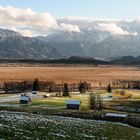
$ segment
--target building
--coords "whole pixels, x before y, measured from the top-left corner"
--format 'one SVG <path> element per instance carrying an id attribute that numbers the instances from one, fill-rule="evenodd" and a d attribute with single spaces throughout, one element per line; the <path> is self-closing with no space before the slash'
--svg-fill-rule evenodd
<path id="1" fill-rule="evenodd" d="M 31 104 L 31 98 L 29 96 L 25 95 L 21 95 L 20 100 L 20 104 Z"/>
<path id="2" fill-rule="evenodd" d="M 38 94 L 38 91 L 32 91 L 32 94 Z"/>
<path id="3" fill-rule="evenodd" d="M 81 102 L 78 100 L 69 100 L 65 101 L 65 102 L 67 109 L 74 110 L 80 110 Z"/>

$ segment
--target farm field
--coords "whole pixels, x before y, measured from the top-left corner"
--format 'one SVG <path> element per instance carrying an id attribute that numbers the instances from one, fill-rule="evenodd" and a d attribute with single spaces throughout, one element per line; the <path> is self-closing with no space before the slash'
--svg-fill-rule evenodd
<path id="1" fill-rule="evenodd" d="M 101 66 L 95 67 L 89 66 L 83 67 L 85 66 L 66 66 L 68 67 L 62 66 L 55 67 L 45 66 L 35 66 L 35 67 L 31 65 L 32 66 L 8 66 L 10 67 L 5 66 L 1 66 L 0 69 L 0 83 L 4 83 L 6 81 L 13 81 L 11 82 L 18 81 L 22 81 L 26 80 L 28 81 L 32 81 L 36 78 L 37 78 L 41 81 L 55 81 L 56 83 L 60 83 L 65 82 L 72 83 L 82 81 L 91 82 L 89 83 L 96 82 L 111 82 L 112 80 L 116 80 L 120 79 L 125 80 L 139 80 L 140 78 L 140 70 L 138 67 L 134 67 L 114 66 Z"/>
<path id="2" fill-rule="evenodd" d="M 14 112 L 9 112 L 1 111 L 0 114 L 0 139 L 4 139 L 9 140 L 13 139 L 28 140 L 32 140 L 36 139 L 41 140 L 53 140 L 58 139 L 65 140 L 69 139 L 70 140 L 78 139 L 83 140 L 87 139 L 92 140 L 104 139 L 105 140 L 116 140 L 120 139 L 127 140 L 139 140 L 140 138 L 140 129 L 137 129 L 126 125 L 115 123 L 99 121 L 89 120 L 79 119 L 69 118 L 54 116 L 48 116 L 33 114 Z"/>

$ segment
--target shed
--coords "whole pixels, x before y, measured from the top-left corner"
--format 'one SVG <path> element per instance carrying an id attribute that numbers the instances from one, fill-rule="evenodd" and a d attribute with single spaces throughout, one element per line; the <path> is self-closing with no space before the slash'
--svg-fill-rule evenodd
<path id="1" fill-rule="evenodd" d="M 32 91 L 32 94 L 38 94 L 38 91 Z"/>
<path id="2" fill-rule="evenodd" d="M 65 102 L 67 109 L 74 110 L 80 110 L 80 108 L 81 102 L 78 100 L 69 100 L 65 101 Z"/>
<path id="3" fill-rule="evenodd" d="M 21 95 L 20 100 L 20 104 L 31 104 L 31 98 L 29 96 L 25 95 Z"/>
<path id="4" fill-rule="evenodd" d="M 127 114 L 120 114 L 112 113 L 108 113 L 104 116 L 110 117 L 114 117 L 123 118 L 127 117 Z"/>

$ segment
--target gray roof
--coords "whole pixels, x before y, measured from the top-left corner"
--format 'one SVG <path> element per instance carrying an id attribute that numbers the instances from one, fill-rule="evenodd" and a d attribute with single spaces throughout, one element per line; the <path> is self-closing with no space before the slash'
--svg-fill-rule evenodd
<path id="1" fill-rule="evenodd" d="M 29 101 L 30 97 L 28 96 L 21 96 L 20 99 L 20 101 Z"/>
<path id="2" fill-rule="evenodd" d="M 80 105 L 80 101 L 78 100 L 67 100 L 66 99 L 65 104 L 69 104 Z"/>
<path id="3" fill-rule="evenodd" d="M 104 116 L 115 117 L 127 117 L 127 114 L 120 114 L 112 113 L 108 113 Z"/>

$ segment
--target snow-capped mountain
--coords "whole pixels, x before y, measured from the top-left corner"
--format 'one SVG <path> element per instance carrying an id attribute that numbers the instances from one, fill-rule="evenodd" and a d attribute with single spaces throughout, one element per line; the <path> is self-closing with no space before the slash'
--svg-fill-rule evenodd
<path id="1" fill-rule="evenodd" d="M 61 30 L 56 30 L 45 36 L 33 37 L 32 38 L 28 37 L 24 37 L 17 33 L 12 31 L 1 29 L 0 32 L 0 58 L 38 58 L 42 59 L 49 58 L 67 58 L 73 56 L 90 56 L 96 58 L 104 59 L 108 59 L 131 55 L 132 56 L 138 56 L 140 53 L 140 20 L 127 21 L 103 20 L 86 20 L 68 18 L 68 19 L 57 19 L 58 24 L 63 26 L 67 25 L 67 28 L 75 27 L 77 29 Z"/>

